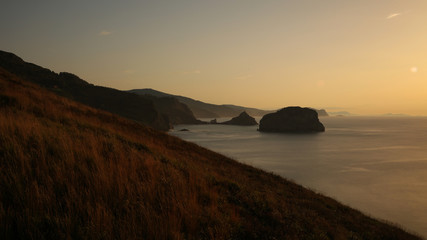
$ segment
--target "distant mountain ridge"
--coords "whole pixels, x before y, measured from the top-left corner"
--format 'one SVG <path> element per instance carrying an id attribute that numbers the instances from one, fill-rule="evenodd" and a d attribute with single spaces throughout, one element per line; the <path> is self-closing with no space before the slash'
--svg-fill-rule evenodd
<path id="1" fill-rule="evenodd" d="M 8 52 L 0 51 L 0 67 L 21 78 L 37 84 L 60 95 L 85 104 L 95 108 L 102 109 L 145 124 L 159 130 L 169 130 L 173 124 L 196 124 L 200 122 L 194 116 L 190 109 L 185 105 L 171 98 L 165 99 L 160 98 L 146 97 L 111 88 L 93 85 L 73 74 L 64 72 L 58 74 L 50 70 L 31 63 L 26 62 L 14 54 Z"/>
<path id="2" fill-rule="evenodd" d="M 149 88 L 143 89 L 137 89 L 129 90 L 129 92 L 135 93 L 141 95 L 149 95 L 159 97 L 172 97 L 178 99 L 182 103 L 186 104 L 191 110 L 196 118 L 210 118 L 233 117 L 238 116 L 240 113 L 245 112 L 252 116 L 263 116 L 267 114 L 275 112 L 277 110 L 265 110 L 254 108 L 240 106 L 229 104 L 216 105 L 216 104 L 207 103 L 187 97 L 166 93 L 156 90 Z M 322 117 L 329 116 L 325 109 L 314 109 L 312 110 L 316 110 L 319 116 Z"/>
<path id="3" fill-rule="evenodd" d="M 155 90 L 146 88 L 147 89 L 137 89 L 129 90 L 129 92 L 135 93 L 141 95 L 150 95 L 158 97 L 173 97 L 177 99 L 182 103 L 186 104 L 191 110 L 196 118 L 212 118 L 229 117 L 233 117 L 238 116 L 241 112 L 246 111 L 249 115 L 254 116 L 262 116 L 269 113 L 274 112 L 272 111 L 258 109 L 240 106 L 227 104 L 219 105 L 207 103 L 187 97 L 170 94 Z"/>

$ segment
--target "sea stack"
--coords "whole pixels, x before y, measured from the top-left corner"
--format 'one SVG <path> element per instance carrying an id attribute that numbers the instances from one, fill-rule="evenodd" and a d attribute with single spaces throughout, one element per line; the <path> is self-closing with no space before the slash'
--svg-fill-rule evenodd
<path id="1" fill-rule="evenodd" d="M 255 119 L 246 113 L 246 110 L 239 115 L 240 116 L 235 117 L 228 121 L 222 123 L 220 124 L 233 125 L 247 126 L 258 125 L 258 124 Z"/>
<path id="2" fill-rule="evenodd" d="M 293 107 L 287 107 L 280 110 L 275 113 L 271 113 L 266 115 L 260 120 L 259 131 L 266 132 L 280 132 L 299 133 L 320 132 L 324 132 L 325 128 L 323 124 L 319 121 L 318 114 L 315 110 L 309 108 Z"/>

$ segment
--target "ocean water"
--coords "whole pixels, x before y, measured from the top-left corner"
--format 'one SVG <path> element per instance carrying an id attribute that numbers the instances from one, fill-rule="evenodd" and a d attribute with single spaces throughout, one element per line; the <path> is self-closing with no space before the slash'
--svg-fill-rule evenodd
<path id="1" fill-rule="evenodd" d="M 411 232 L 417 233 L 427 238 L 427 117 L 325 117 L 320 119 L 326 128 L 326 132 L 314 134 L 289 134 L 267 133 L 257 132 L 257 126 L 195 125 L 178 125 L 170 134 L 228 156 L 238 161 L 275 173 L 313 190 L 334 198 L 341 202 L 378 219 L 386 220 L 396 224 Z M 191 131 L 178 131 L 184 127 Z"/>

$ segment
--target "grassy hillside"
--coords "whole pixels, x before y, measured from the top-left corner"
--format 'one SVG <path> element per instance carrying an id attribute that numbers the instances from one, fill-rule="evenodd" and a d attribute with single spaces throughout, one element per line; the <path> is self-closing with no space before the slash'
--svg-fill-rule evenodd
<path id="1" fill-rule="evenodd" d="M 109 113 L 91 108 L 56 95 L 33 84 L 22 80 L 0 68 L 0 239 L 418 239 L 401 230 L 368 217 L 333 200 L 313 192 L 279 177 L 239 163 L 221 155 Z"/>

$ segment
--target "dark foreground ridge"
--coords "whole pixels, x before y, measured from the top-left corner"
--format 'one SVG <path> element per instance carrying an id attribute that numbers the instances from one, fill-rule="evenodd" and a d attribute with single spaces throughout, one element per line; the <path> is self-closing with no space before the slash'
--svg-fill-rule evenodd
<path id="1" fill-rule="evenodd" d="M 159 130 L 169 130 L 174 124 L 197 124 L 201 122 L 196 119 L 190 109 L 184 104 L 172 98 L 152 97 L 146 97 L 115 89 L 100 86 L 96 86 L 85 81 L 73 74 L 63 72 L 58 74 L 48 69 L 24 61 L 20 58 L 12 53 L 0 51 L 0 67 L 21 78 L 37 84 L 57 94 L 93 107 L 111 112 L 147 125 Z"/>
<path id="2" fill-rule="evenodd" d="M 268 132 L 282 132 L 299 133 L 320 132 L 324 132 L 325 128 L 321 122 L 319 121 L 318 114 L 315 110 L 309 108 L 293 107 L 287 107 L 280 110 L 275 113 L 271 113 L 266 115 L 260 120 L 259 131 Z"/>
<path id="3" fill-rule="evenodd" d="M 64 98 L 20 78 L 0 68 L 0 239 L 419 239 L 398 228 L 381 222 L 343 205 L 334 200 L 311 191 L 277 176 L 237 162 L 226 157 L 138 123 Z"/>

